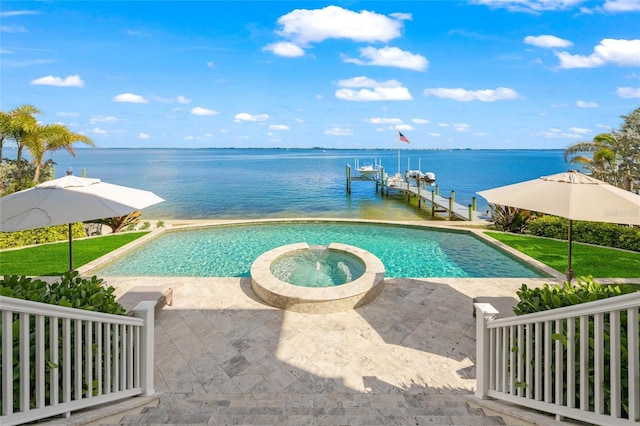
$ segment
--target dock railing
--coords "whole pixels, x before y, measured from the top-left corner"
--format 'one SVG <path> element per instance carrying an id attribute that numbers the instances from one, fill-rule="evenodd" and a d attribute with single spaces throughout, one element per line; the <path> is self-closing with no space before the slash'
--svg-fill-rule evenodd
<path id="1" fill-rule="evenodd" d="M 8 426 L 25 423 L 62 414 L 69 416 L 74 411 L 137 395 L 151 395 L 155 392 L 153 387 L 154 349 L 154 309 L 156 302 L 141 302 L 133 310 L 134 317 L 100 313 L 0 296 L 1 328 L 2 334 L 1 403 L 0 424 Z"/>
<path id="2" fill-rule="evenodd" d="M 477 384 L 476 397 L 482 399 L 494 398 L 555 415 L 558 420 L 565 417 L 600 425 L 637 425 L 640 418 L 640 345 L 639 326 L 640 292 L 592 302 L 525 315 L 494 319 L 498 312 L 489 304 L 476 302 L 476 376 Z"/>

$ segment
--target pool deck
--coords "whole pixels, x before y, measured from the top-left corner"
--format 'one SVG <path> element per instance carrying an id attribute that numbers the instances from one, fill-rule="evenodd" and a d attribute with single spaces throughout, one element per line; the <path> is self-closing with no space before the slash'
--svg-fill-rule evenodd
<path id="1" fill-rule="evenodd" d="M 250 278 L 136 277 L 104 277 L 106 284 L 113 286 L 119 296 L 135 286 L 163 285 L 173 287 L 173 304 L 159 311 L 155 320 L 155 388 L 158 398 L 149 402 L 146 408 L 102 418 L 94 424 L 248 424 L 342 425 L 437 424 L 461 425 L 498 424 L 554 424 L 553 418 L 539 418 L 534 421 L 513 420 L 516 417 L 487 415 L 468 400 L 475 390 L 475 322 L 472 299 L 479 296 L 514 297 L 523 283 L 531 287 L 563 282 L 557 271 L 553 278 L 387 278 L 382 293 L 369 304 L 346 312 L 319 314 L 286 311 L 266 305 L 253 293 Z M 71 418 L 48 423 L 57 424 L 87 423 L 87 415 L 74 414 Z M 513 416 L 522 414 L 513 408 Z"/>
<path id="2" fill-rule="evenodd" d="M 489 416 L 468 405 L 467 398 L 475 391 L 475 320 L 472 314 L 472 299 L 477 296 L 512 296 L 523 283 L 535 287 L 550 279 L 388 279 L 381 294 L 369 304 L 351 311 L 328 314 L 308 314 L 281 310 L 264 304 L 252 293 L 250 278 L 168 278 L 119 277 L 105 279 L 120 294 L 138 285 L 171 285 L 174 289 L 173 304 L 160 310 L 155 322 L 156 357 L 155 388 L 160 395 L 158 405 L 113 421 L 123 424 L 316 424 L 338 425 L 383 424 L 504 424 L 502 418 Z"/>

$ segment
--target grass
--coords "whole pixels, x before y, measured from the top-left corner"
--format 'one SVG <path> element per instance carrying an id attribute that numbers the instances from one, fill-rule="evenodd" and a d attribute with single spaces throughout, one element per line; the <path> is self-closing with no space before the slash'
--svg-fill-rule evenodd
<path id="1" fill-rule="evenodd" d="M 1 251 L 0 256 L 0 275 L 53 276 L 61 275 L 69 270 L 69 248 L 68 241 L 50 244 L 46 244 L 13 250 Z M 149 232 L 126 232 L 94 238 L 82 239 L 73 241 L 73 263 L 74 269 L 90 262 L 148 233 Z"/>
<path id="2" fill-rule="evenodd" d="M 572 268 L 576 277 L 589 276 L 600 278 L 640 278 L 640 253 L 582 244 L 573 242 L 572 247 Z M 486 234 L 564 274 L 567 266 L 568 247 L 567 242 L 546 238 L 494 232 L 486 232 Z"/>

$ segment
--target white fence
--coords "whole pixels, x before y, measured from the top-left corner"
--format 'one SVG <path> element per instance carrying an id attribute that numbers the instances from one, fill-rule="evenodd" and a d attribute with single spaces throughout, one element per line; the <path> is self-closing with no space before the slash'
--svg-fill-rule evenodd
<path id="1" fill-rule="evenodd" d="M 559 420 L 565 417 L 600 425 L 637 425 L 640 418 L 640 337 L 639 326 L 640 292 L 587 303 L 520 316 L 493 319 L 498 312 L 489 304 L 476 303 L 477 386 L 476 397 L 483 399 L 491 397 L 556 415 Z"/>
<path id="2" fill-rule="evenodd" d="M 33 302 L 0 296 L 2 355 L 2 376 L 0 425 L 15 425 L 62 414 L 68 416 L 73 411 L 136 395 L 150 395 L 154 393 L 153 384 L 153 330 L 155 302 L 142 302 L 133 310 L 135 317 L 106 314 Z"/>

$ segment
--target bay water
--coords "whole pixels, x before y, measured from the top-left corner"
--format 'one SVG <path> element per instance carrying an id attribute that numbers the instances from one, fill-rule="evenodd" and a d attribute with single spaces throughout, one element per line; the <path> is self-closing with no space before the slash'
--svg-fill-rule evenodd
<path id="1" fill-rule="evenodd" d="M 415 170 L 435 173 L 440 196 L 449 197 L 454 190 L 456 202 L 466 206 L 476 197 L 479 212 L 489 208 L 486 201 L 475 192 L 565 171 L 572 167 L 564 161 L 562 150 L 408 150 L 292 149 L 266 148 L 262 149 L 216 148 L 206 149 L 76 149 L 76 158 L 63 151 L 53 153 L 56 177 L 62 177 L 70 167 L 75 175 L 101 179 L 106 182 L 152 191 L 167 201 L 144 209 L 142 219 L 217 219 L 302 217 L 407 220 L 429 219 L 429 213 L 392 194 L 389 198 L 376 193 L 374 182 L 353 182 L 351 195 L 346 193 L 346 165 L 381 163 L 390 176 L 398 171 Z"/>

